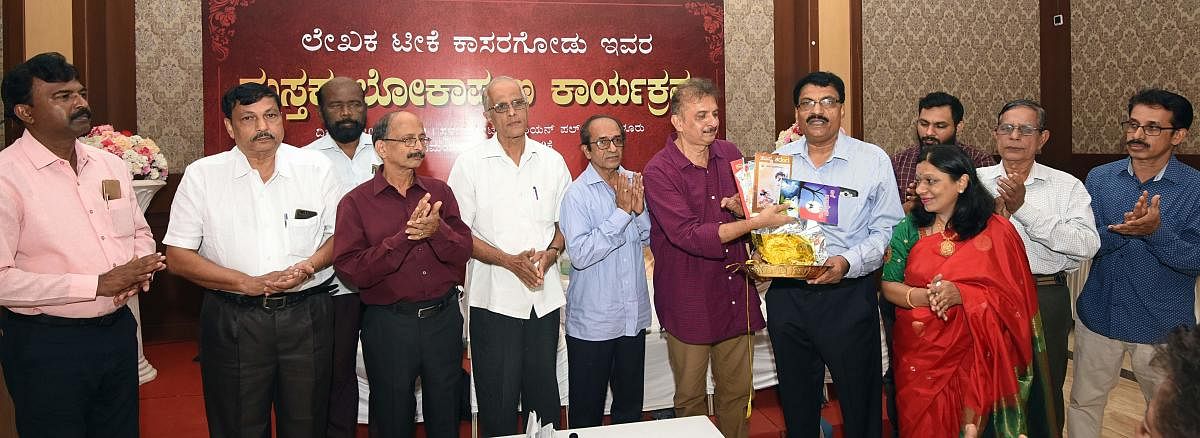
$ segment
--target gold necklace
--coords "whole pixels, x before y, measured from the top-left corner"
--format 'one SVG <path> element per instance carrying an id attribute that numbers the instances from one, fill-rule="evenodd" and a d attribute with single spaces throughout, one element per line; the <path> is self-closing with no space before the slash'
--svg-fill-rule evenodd
<path id="1" fill-rule="evenodd" d="M 939 220 L 935 220 L 935 222 L 929 229 L 927 236 L 937 233 L 941 235 L 943 239 L 939 246 L 939 254 L 945 257 L 950 257 L 955 251 L 955 245 L 952 239 L 958 235 L 952 232 L 949 236 L 945 233 L 945 224 Z"/>

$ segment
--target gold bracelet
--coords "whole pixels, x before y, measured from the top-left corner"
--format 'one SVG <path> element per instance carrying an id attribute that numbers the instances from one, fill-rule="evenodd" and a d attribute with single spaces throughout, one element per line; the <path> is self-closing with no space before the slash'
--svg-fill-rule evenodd
<path id="1" fill-rule="evenodd" d="M 911 287 L 907 290 L 906 295 L 906 302 L 910 309 L 915 309 L 915 307 L 911 301 L 911 292 L 917 288 L 915 287 Z"/>

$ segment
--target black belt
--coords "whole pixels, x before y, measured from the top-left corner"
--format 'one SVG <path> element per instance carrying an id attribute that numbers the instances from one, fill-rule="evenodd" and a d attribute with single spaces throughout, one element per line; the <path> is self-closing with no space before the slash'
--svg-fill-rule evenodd
<path id="1" fill-rule="evenodd" d="M 275 310 L 284 308 L 298 303 L 313 295 L 330 294 L 338 289 L 334 283 L 332 275 L 329 279 L 317 286 L 295 292 L 253 296 L 216 290 L 209 290 L 215 296 L 235 304 L 250 307 L 261 307 L 267 310 Z"/>
<path id="2" fill-rule="evenodd" d="M 1066 285 L 1066 273 L 1062 271 L 1053 274 L 1041 275 L 1034 275 L 1035 283 L 1038 287 L 1039 286 Z"/>
<path id="3" fill-rule="evenodd" d="M 404 316 L 414 316 L 419 319 L 429 318 L 458 301 L 462 294 L 461 288 L 457 285 L 451 287 L 445 295 L 439 298 L 424 301 L 412 302 L 398 301 L 394 303 L 378 306 Z"/>
<path id="4" fill-rule="evenodd" d="M 3 308 L 3 312 L 4 318 L 10 320 L 49 326 L 67 327 L 80 326 L 86 326 L 107 327 L 113 325 L 123 316 L 131 312 L 127 306 L 123 306 L 115 311 L 109 314 L 96 317 L 84 318 L 73 318 L 54 316 L 45 314 L 29 315 L 14 312 L 7 308 Z"/>

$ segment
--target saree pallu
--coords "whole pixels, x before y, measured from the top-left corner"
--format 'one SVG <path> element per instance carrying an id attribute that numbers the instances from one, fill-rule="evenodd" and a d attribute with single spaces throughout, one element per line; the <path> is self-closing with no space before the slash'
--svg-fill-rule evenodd
<path id="1" fill-rule="evenodd" d="M 926 287 L 939 273 L 944 281 L 953 282 L 960 291 L 962 304 L 948 309 L 945 322 L 927 307 L 912 309 L 897 308 L 894 332 L 895 377 L 897 385 L 897 404 L 901 437 L 958 437 L 964 424 L 981 422 L 986 435 L 1014 437 L 1026 432 L 1029 414 L 1027 407 L 1034 374 L 1046 372 L 1036 291 L 1022 240 L 1010 223 L 1000 216 L 992 216 L 983 232 L 969 240 L 953 242 L 955 251 L 947 257 L 941 254 L 940 247 L 945 239 L 939 234 L 921 237 L 908 217 L 895 227 L 884 276 L 884 281 L 901 281 L 911 287 Z M 1036 431 L 1032 436 L 1051 436 Z"/>

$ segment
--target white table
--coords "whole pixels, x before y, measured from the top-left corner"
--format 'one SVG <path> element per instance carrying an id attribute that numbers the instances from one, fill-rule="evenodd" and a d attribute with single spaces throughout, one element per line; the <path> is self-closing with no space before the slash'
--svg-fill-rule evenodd
<path id="1" fill-rule="evenodd" d="M 577 434 L 579 438 L 619 438 L 642 437 L 676 437 L 699 438 L 721 438 L 722 436 L 719 431 L 706 416 L 693 416 L 688 417 L 630 423 L 614 425 L 556 431 L 555 438 L 568 438 L 572 432 Z M 511 435 L 507 438 L 522 438 L 526 435 Z"/>

